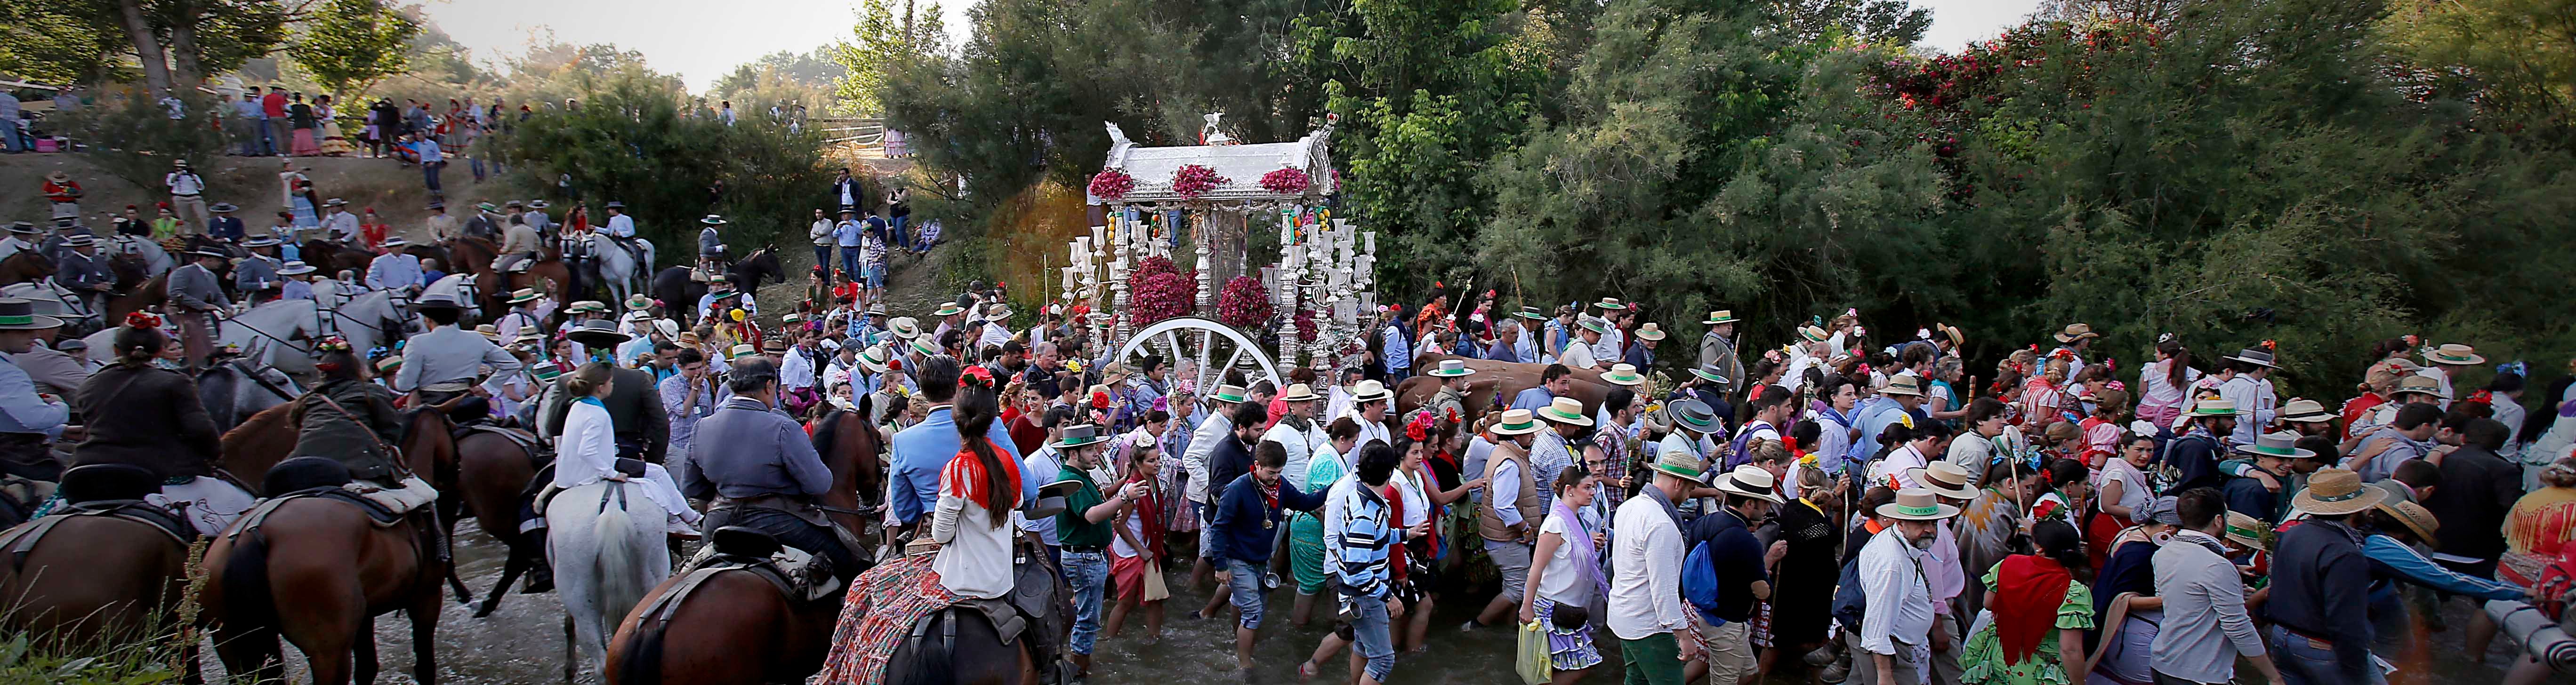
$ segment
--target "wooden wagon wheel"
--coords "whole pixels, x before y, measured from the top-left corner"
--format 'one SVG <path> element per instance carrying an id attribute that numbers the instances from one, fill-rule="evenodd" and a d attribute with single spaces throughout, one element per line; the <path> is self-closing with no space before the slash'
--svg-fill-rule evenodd
<path id="1" fill-rule="evenodd" d="M 1116 355 L 1124 367 L 1135 369 L 1147 355 L 1161 355 L 1168 363 L 1188 358 L 1196 363 L 1187 378 L 1203 395 L 1220 382 L 1226 369 L 1242 369 L 1246 386 L 1267 379 L 1278 387 L 1286 384 L 1273 358 L 1249 337 L 1231 326 L 1204 317 L 1184 316 L 1159 321 L 1132 335 Z"/>

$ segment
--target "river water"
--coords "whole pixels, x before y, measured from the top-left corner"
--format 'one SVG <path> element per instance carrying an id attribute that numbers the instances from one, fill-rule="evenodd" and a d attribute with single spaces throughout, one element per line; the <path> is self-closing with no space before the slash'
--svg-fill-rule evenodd
<path id="1" fill-rule="evenodd" d="M 564 643 L 561 603 L 552 595 L 511 595 L 492 617 L 471 619 L 469 607 L 448 602 L 438 630 L 440 681 L 468 685 L 538 684 L 561 682 Z M 1099 640 L 1092 684 L 1209 685 L 1242 683 L 1234 670 L 1232 619 L 1199 620 L 1186 617 L 1187 611 L 1201 605 L 1207 594 L 1188 588 L 1186 572 L 1174 572 L 1168 580 L 1173 592 L 1163 633 L 1155 644 L 1143 644 L 1142 615 L 1134 616 L 1119 638 Z M 1425 655 L 1400 655 L 1389 685 L 1520 685 L 1510 663 L 1514 637 L 1509 630 L 1488 628 L 1464 633 L 1457 629 L 1484 597 L 1450 601 L 1436 610 Z M 2483 660 L 2466 659 L 2462 643 L 2469 605 L 2455 600 L 2447 605 L 2448 631 L 2433 633 L 2428 657 L 2396 660 L 2401 667 L 2397 683 L 2497 683 L 2507 663 L 2499 648 Z M 1310 654 L 1328 626 L 1322 619 L 1305 628 L 1288 627 L 1286 618 L 1293 593 L 1273 593 L 1269 620 L 1256 645 L 1254 683 L 1299 683 L 1293 668 Z M 498 576 L 502 562 L 501 547 L 468 525 L 461 526 L 456 547 L 460 569 L 479 600 Z M 413 684 L 409 621 L 397 612 L 376 619 L 382 683 Z M 1814 682 L 1792 655 L 1783 655 L 1780 671 L 1764 681 L 1765 685 L 1789 685 Z M 1617 684 L 1615 642 L 1610 642 L 1610 661 L 1583 682 Z M 1333 683 L 1346 666 L 1338 662 L 1310 683 Z M 2247 666 L 2239 671 L 2250 683 L 2260 678 Z M 305 678 L 299 663 L 293 678 Z M 1608 642 L 1606 629 L 1595 633 Z"/>

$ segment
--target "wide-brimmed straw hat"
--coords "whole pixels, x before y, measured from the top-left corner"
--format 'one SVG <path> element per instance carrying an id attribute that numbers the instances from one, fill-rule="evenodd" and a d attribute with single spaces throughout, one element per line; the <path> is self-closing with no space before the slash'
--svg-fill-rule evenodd
<path id="1" fill-rule="evenodd" d="M 1954 499 L 1971 500 L 1978 497 L 1970 482 L 1972 476 L 1965 468 L 1947 461 L 1935 461 L 1924 467 L 1908 468 L 1908 475 L 1928 491 Z"/>
<path id="2" fill-rule="evenodd" d="M 1461 377 L 1476 374 L 1474 369 L 1466 367 L 1463 360 L 1455 359 L 1440 360 L 1438 367 L 1425 372 L 1425 375 L 1437 377 Z"/>
<path id="3" fill-rule="evenodd" d="M 2234 451 L 2253 456 L 2267 456 L 2287 459 L 2300 458 L 2313 458 L 2317 455 L 2313 451 L 2294 447 L 2300 436 L 2294 432 L 2283 431 L 2258 435 L 2253 443 L 2234 447 Z"/>
<path id="4" fill-rule="evenodd" d="M 1220 384 L 1206 398 L 1212 401 L 1227 404 L 1239 404 L 1246 401 L 1245 389 L 1239 386 L 1228 384 Z"/>
<path id="5" fill-rule="evenodd" d="M 1744 464 L 1725 474 L 1720 475 L 1713 479 L 1712 486 L 1723 492 L 1762 500 L 1775 504 L 1785 501 L 1776 493 L 1777 482 L 1771 473 L 1757 466 Z"/>
<path id="6" fill-rule="evenodd" d="M 497 327 L 492 324 L 480 324 L 474 327 L 474 332 L 495 343 L 501 342 L 499 333 Z"/>
<path id="7" fill-rule="evenodd" d="M 1716 310 L 1709 313 L 1708 318 L 1701 322 L 1706 325 L 1712 325 L 1735 322 L 1739 320 L 1731 314 L 1731 310 Z"/>
<path id="8" fill-rule="evenodd" d="M 1363 403 L 1392 398 L 1394 394 L 1386 388 L 1380 380 L 1368 379 L 1354 384 L 1351 391 L 1353 396 L 1352 401 L 1356 403 Z"/>
<path id="9" fill-rule="evenodd" d="M 240 244 L 243 248 L 276 247 L 284 242 L 277 238 L 268 236 L 247 239 Z"/>
<path id="10" fill-rule="evenodd" d="M 2476 353 L 2473 347 L 2460 344 L 2443 344 L 2424 355 L 2428 363 L 2436 365 L 2446 365 L 2461 366 L 2481 364 L 2485 361 L 2484 357 Z"/>
<path id="11" fill-rule="evenodd" d="M 1590 331 L 1597 334 L 1606 335 L 1611 331 L 1606 323 L 1598 319 L 1592 319 L 1589 318 L 1580 320 L 1578 324 L 1582 329 Z"/>
<path id="12" fill-rule="evenodd" d="M 2280 406 L 2279 417 L 2280 421 L 2307 423 L 2323 423 L 2335 420 L 2337 416 L 2323 407 L 2319 401 L 2300 398 L 2296 398 Z"/>
<path id="13" fill-rule="evenodd" d="M 1830 334 L 1820 327 L 1810 325 L 1798 327 L 1797 331 L 1800 337 L 1807 342 L 1825 342 L 1830 338 Z"/>
<path id="14" fill-rule="evenodd" d="M 1705 471 L 1705 461 L 1702 456 L 1691 450 L 1661 450 L 1651 468 L 1659 472 L 1695 481 L 1700 480 Z"/>
<path id="15" fill-rule="evenodd" d="M 1068 449 L 1086 446 L 1107 441 L 1111 438 L 1102 432 L 1097 425 L 1089 424 L 1077 424 L 1062 428 L 1062 438 L 1053 445 L 1059 449 Z"/>
<path id="16" fill-rule="evenodd" d="M 1931 490 L 1920 488 L 1908 488 L 1897 492 L 1895 500 L 1877 508 L 1876 514 L 1881 517 L 1900 520 L 1934 521 L 1952 518 L 1960 512 L 1958 507 L 1940 502 L 1939 497 Z"/>
<path id="17" fill-rule="evenodd" d="M 1605 310 L 1623 310 L 1629 307 L 1615 298 L 1606 298 L 1606 297 L 1595 303 L 1592 306 Z"/>
<path id="18" fill-rule="evenodd" d="M 2365 486 L 2357 472 L 2340 468 L 2323 468 L 2311 475 L 2307 488 L 2293 497 L 2293 505 L 2296 509 L 2317 515 L 2341 515 L 2354 513 L 2367 509 L 2381 501 L 2386 495 L 2384 490 Z"/>
<path id="19" fill-rule="evenodd" d="M 1705 364 L 1691 369 L 1693 375 L 1703 380 L 1723 384 L 1731 384 L 1732 380 L 1723 375 L 1722 370 L 1714 364 Z"/>
<path id="20" fill-rule="evenodd" d="M 1524 306 L 1514 315 L 1520 318 L 1541 321 L 1547 320 L 1549 317 L 1538 308 L 1533 306 Z"/>
<path id="21" fill-rule="evenodd" d="M 1312 401 L 1322 399 L 1320 395 L 1315 394 L 1310 384 L 1298 383 L 1289 386 L 1279 399 L 1290 403 Z"/>
<path id="22" fill-rule="evenodd" d="M 64 323 L 60 318 L 35 313 L 33 302 L 22 298 L 0 298 L 0 330 L 38 330 L 62 327 Z"/>
<path id="23" fill-rule="evenodd" d="M 2071 343 L 2077 340 L 2101 337 L 2098 333 L 2093 332 L 2087 323 L 2073 323 L 2068 325 L 2053 337 L 2061 343 Z"/>
<path id="24" fill-rule="evenodd" d="M 1643 384 L 1645 380 L 1643 376 L 1638 373 L 1636 368 L 1629 364 L 1621 363 L 1613 366 L 1611 370 L 1601 375 L 1604 382 L 1624 386 L 1638 386 Z"/>
<path id="25" fill-rule="evenodd" d="M 625 308 L 631 311 L 637 311 L 648 310 L 652 307 L 654 302 L 652 298 L 646 295 L 638 293 L 632 295 L 624 301 Z"/>
<path id="26" fill-rule="evenodd" d="M 2438 517 L 2420 505 L 2413 502 L 2383 502 L 2373 505 L 2380 511 L 2407 528 L 2417 535 L 2418 539 L 2427 543 L 2433 543 L 2435 534 L 2439 528 Z"/>
<path id="27" fill-rule="evenodd" d="M 1537 416 L 1556 423 L 1579 426 L 1592 426 L 1595 421 L 1583 410 L 1583 404 L 1580 400 L 1570 397 L 1556 397 L 1551 401 L 1550 405 L 1536 412 Z"/>
<path id="28" fill-rule="evenodd" d="M 858 362 L 863 368 L 872 373 L 883 373 L 887 371 L 890 358 L 889 353 L 883 345 L 872 345 L 857 353 L 856 358 Z"/>
<path id="29" fill-rule="evenodd" d="M 1659 341 L 1665 338 L 1667 334 L 1659 328 L 1658 324 L 1650 322 L 1640 324 L 1634 332 L 1635 337 L 1641 340 Z"/>
<path id="30" fill-rule="evenodd" d="M 886 330 L 897 338 L 908 340 L 922 336 L 922 332 L 916 319 L 908 317 L 896 317 L 889 320 Z"/>
<path id="31" fill-rule="evenodd" d="M 510 304 L 517 304 L 534 301 L 543 298 L 543 293 L 535 288 L 522 288 L 514 291 L 512 295 L 505 303 Z"/>
<path id="32" fill-rule="evenodd" d="M 2224 358 L 2270 368 L 2278 368 L 2274 354 L 2268 350 L 2253 348 L 2245 348 L 2235 355 Z"/>
<path id="33" fill-rule="evenodd" d="M 1879 394 L 1919 397 L 1926 396 L 1921 388 L 1919 379 L 1911 374 L 1899 374 L 1890 378 L 1888 384 L 1879 390 Z"/>
<path id="34" fill-rule="evenodd" d="M 297 260 L 292 260 L 283 263 L 277 273 L 281 276 L 289 276 L 313 273 L 318 269 L 302 261 Z"/>
<path id="35" fill-rule="evenodd" d="M 2410 375 L 2400 379 L 2398 386 L 2389 394 L 2392 399 L 2405 394 L 2422 394 L 2436 397 L 2445 400 L 2451 399 L 2450 394 L 2442 388 L 2439 380 L 2428 376 L 2420 375 Z"/>
<path id="36" fill-rule="evenodd" d="M 2266 527 L 2262 521 L 2242 512 L 2228 511 L 2225 517 L 2223 532 L 2226 538 L 2248 549 L 2261 550 L 2266 549 L 2262 538 Z"/>
<path id="37" fill-rule="evenodd" d="M 584 321 L 566 333 L 566 338 L 589 347 L 613 347 L 631 340 L 632 336 L 619 330 L 616 323 L 605 319 L 590 319 Z"/>
<path id="38" fill-rule="evenodd" d="M 748 343 L 743 343 L 732 346 L 728 351 L 728 357 L 734 359 L 740 359 L 745 357 L 758 355 L 759 351 L 755 346 Z"/>
<path id="39" fill-rule="evenodd" d="M 1498 435 L 1521 435 L 1537 432 L 1541 427 L 1530 410 L 1520 409 L 1511 409 L 1503 412 L 1491 430 Z"/>

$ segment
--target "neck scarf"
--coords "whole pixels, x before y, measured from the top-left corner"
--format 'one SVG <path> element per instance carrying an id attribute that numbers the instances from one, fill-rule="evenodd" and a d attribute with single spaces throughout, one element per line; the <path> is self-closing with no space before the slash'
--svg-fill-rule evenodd
<path id="1" fill-rule="evenodd" d="M 1155 482 L 1159 473 L 1130 472 L 1119 486 L 1122 490 L 1127 483 L 1142 482 L 1146 484 L 1145 493 L 1135 504 L 1130 514 L 1139 518 L 1142 523 L 1143 542 L 1147 550 L 1147 558 L 1157 560 L 1167 556 L 1165 525 L 1161 517 L 1162 503 Z"/>
<path id="2" fill-rule="evenodd" d="M 1598 596 L 1607 597 L 1610 591 L 1607 581 L 1602 575 L 1597 552 L 1589 531 L 1575 511 L 1562 496 L 1555 499 L 1553 506 L 1556 515 L 1562 517 L 1570 526 L 1565 536 L 1565 544 L 1572 548 L 1568 557 L 1585 579 L 1591 582 Z"/>
<path id="3" fill-rule="evenodd" d="M 976 503 L 990 512 L 1016 506 L 1021 489 L 1020 484 L 1022 476 L 1019 464 L 997 446 L 991 446 L 1005 475 L 1004 481 L 1006 492 L 989 491 L 987 481 L 988 475 L 972 448 L 961 448 L 944 469 L 942 479 L 954 481 L 960 497 Z M 971 440 L 990 440 L 982 436 L 971 436 Z"/>
<path id="4" fill-rule="evenodd" d="M 2053 631 L 2058 607 L 2063 604 L 2071 579 L 2069 572 L 2055 560 L 2040 555 L 2014 555 L 2006 558 L 1997 569 L 1996 601 L 1991 607 L 2006 664 L 2019 664 L 2031 658 L 2039 646 Z"/>

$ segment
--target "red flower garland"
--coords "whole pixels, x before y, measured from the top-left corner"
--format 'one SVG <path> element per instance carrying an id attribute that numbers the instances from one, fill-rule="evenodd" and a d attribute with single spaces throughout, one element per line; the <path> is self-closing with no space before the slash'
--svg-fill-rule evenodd
<path id="1" fill-rule="evenodd" d="M 1221 290 L 1217 302 L 1217 317 L 1220 322 L 1238 328 L 1250 328 L 1258 326 L 1270 319 L 1273 312 L 1269 294 L 1258 278 L 1250 276 L 1237 276 L 1229 280 Z"/>
<path id="2" fill-rule="evenodd" d="M 1264 188 L 1280 194 L 1300 194 L 1312 186 L 1312 179 L 1306 172 L 1293 168 L 1282 168 L 1264 174 L 1258 183 Z"/>
<path id="3" fill-rule="evenodd" d="M 1183 166 L 1175 171 L 1171 183 L 1172 190 L 1185 198 L 1194 198 L 1218 187 L 1231 183 L 1231 179 L 1218 175 L 1216 171 L 1206 166 L 1193 164 Z"/>
<path id="4" fill-rule="evenodd" d="M 1179 271 L 1171 259 L 1160 257 L 1146 257 L 1129 275 L 1131 296 L 1128 316 L 1132 317 L 1131 325 L 1141 326 L 1190 313 L 1195 304 L 1196 289 L 1195 274 Z"/>
<path id="5" fill-rule="evenodd" d="M 1093 196 L 1108 200 L 1119 200 L 1133 190 L 1135 182 L 1132 177 L 1118 169 L 1107 169 L 1094 176 L 1088 184 L 1088 192 Z"/>

